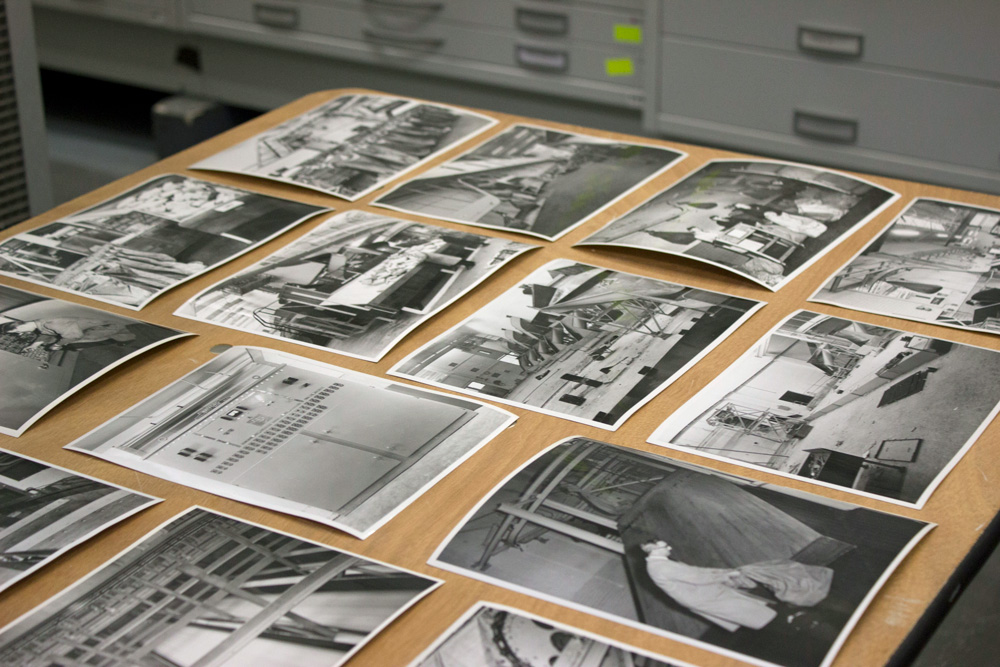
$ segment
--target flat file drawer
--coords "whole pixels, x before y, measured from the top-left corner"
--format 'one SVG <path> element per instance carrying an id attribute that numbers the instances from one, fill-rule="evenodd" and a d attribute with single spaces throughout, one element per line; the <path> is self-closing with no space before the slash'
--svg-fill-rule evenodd
<path id="1" fill-rule="evenodd" d="M 1000 82 L 1000 47 L 997 42 L 997 32 L 1000 28 L 1000 3 L 995 0 L 877 0 L 754 0 L 735 3 L 731 0 L 663 0 L 661 4 L 661 29 L 665 35 L 698 37 L 723 42 L 811 54 L 952 76 Z"/>
<path id="2" fill-rule="evenodd" d="M 166 26 L 176 26 L 179 22 L 179 8 L 180 0 L 32 0 L 33 5 L 43 7 L 153 25 Z"/>
<path id="3" fill-rule="evenodd" d="M 855 65 L 819 63 L 803 58 L 722 47 L 704 42 L 665 38 L 662 43 L 659 107 L 664 114 L 696 119 L 701 123 L 719 123 L 841 145 L 849 145 L 1000 172 L 1000 124 L 997 120 L 1000 107 L 1000 88 L 950 82 L 934 78 L 888 73 Z"/>

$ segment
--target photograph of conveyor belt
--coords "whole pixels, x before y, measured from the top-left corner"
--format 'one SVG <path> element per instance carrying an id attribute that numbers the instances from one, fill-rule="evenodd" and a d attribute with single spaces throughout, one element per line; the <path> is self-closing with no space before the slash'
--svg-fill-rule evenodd
<path id="1" fill-rule="evenodd" d="M 158 528 L 81 580 L 0 630 L 0 664 L 21 666 L 74 665 L 201 667 L 247 665 L 258 667 L 334 667 L 345 662 L 392 621 L 442 583 L 438 580 L 194 506 Z"/>
<path id="2" fill-rule="evenodd" d="M 258 135 L 194 164 L 191 168 L 239 173 L 300 186 L 352 201 L 356 200 L 460 143 L 494 126 L 498 121 L 487 116 L 450 106 L 385 95 L 362 95 L 350 94 L 337 97 Z"/>
<path id="3" fill-rule="evenodd" d="M 430 565 L 760 665 L 791 667 L 827 667 L 882 584 L 932 526 L 928 523 L 721 472 L 661 456 L 575 436 L 545 449 L 495 487 L 455 528 L 430 559 Z"/>
<path id="4" fill-rule="evenodd" d="M 554 260 L 525 277 L 518 287 L 511 289 L 449 331 L 402 359 L 389 374 L 614 431 L 629 417 L 717 345 L 762 306 L 760 302 L 565 260 Z"/>
<path id="5" fill-rule="evenodd" d="M 886 501 L 920 508 L 1000 410 L 1000 388 L 994 380 L 1000 373 L 1000 352 L 803 310 L 789 316 L 658 427 L 648 442 Z"/>
<path id="6" fill-rule="evenodd" d="M 773 290 L 779 289 L 899 198 L 898 194 L 856 177 L 812 166 L 767 160 L 714 160 L 577 244 L 628 247 L 683 256 L 727 269 Z"/>
<path id="7" fill-rule="evenodd" d="M 620 141 L 520 124 L 512 127 L 456 158 L 398 186 L 375 201 L 374 205 L 425 216 L 483 227 L 510 230 L 549 240 L 556 240 L 687 157 L 685 153 L 660 146 Z"/>
<path id="8" fill-rule="evenodd" d="M 175 315 L 284 340 L 376 362 L 409 332 L 471 290 L 514 258 L 537 246 L 358 211 L 351 211 L 329 218 L 312 231 L 254 265 L 201 292 L 179 308 Z"/>

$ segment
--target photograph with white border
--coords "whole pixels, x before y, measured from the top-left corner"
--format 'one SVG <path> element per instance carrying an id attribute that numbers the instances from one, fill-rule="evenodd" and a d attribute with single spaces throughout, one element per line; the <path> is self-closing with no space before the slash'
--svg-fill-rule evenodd
<path id="1" fill-rule="evenodd" d="M 360 198 L 466 140 L 496 125 L 496 119 L 461 108 L 385 95 L 346 94 L 335 98 L 260 134 L 194 164 L 190 168 L 243 174 L 296 185 L 352 201 Z"/>
<path id="2" fill-rule="evenodd" d="M 341 665 L 400 615 L 440 585 L 443 581 L 195 506 L 165 522 L 92 573 L 0 630 L 0 663 L 7 665 L 68 664 L 168 665 L 179 667 L 227 665 L 330 667 Z"/>
<path id="3" fill-rule="evenodd" d="M 1000 352 L 809 311 L 801 310 L 789 316 L 661 424 L 649 438 L 650 443 L 919 509 L 1000 411 Z"/>
<path id="4" fill-rule="evenodd" d="M 481 600 L 471 607 L 407 667 L 694 667 L 687 663 L 664 657 L 515 608 Z"/>
<path id="5" fill-rule="evenodd" d="M 688 154 L 664 146 L 620 141 L 519 123 L 507 129 L 467 152 L 413 179 L 402 183 L 373 202 L 374 206 L 482 227 L 514 231 L 552 241 L 559 238 L 678 163 Z"/>
<path id="6" fill-rule="evenodd" d="M 861 311 L 985 333 L 1000 334 L 1000 210 L 932 198 L 917 198 L 857 255 L 837 271 L 809 300 Z"/>
<path id="7" fill-rule="evenodd" d="M 65 447 L 89 454 L 138 471 L 217 495 L 320 522 L 364 539 L 517 420 L 511 413 L 483 403 L 423 389 L 269 349 L 234 346 L 207 363 Z"/>
<path id="8" fill-rule="evenodd" d="M 93 308 L 0 285 L 0 433 L 16 437 L 61 402 L 85 386 L 133 358 L 167 342 L 194 334 L 152 324 L 128 317 Z"/>
<path id="9" fill-rule="evenodd" d="M 245 253 L 301 223 L 330 209 L 174 174 L 160 175 L 101 203 L 0 241 L 0 274 L 6 275 L 137 311 L 169 289 L 198 276 Z"/>
<path id="10" fill-rule="evenodd" d="M 827 667 L 877 592 L 932 524 L 798 491 L 637 450 L 573 436 L 547 448 L 501 482 L 470 511 L 432 555 L 430 565 L 759 665 L 790 667 Z"/>
<path id="11" fill-rule="evenodd" d="M 174 315 L 377 362 L 408 333 L 471 290 L 517 256 L 538 246 L 359 211 L 349 211 L 327 219 L 307 234 L 254 265 L 204 290 L 181 306 Z"/>
<path id="12" fill-rule="evenodd" d="M 808 165 L 768 160 L 741 160 L 723 159 L 710 162 L 577 244 L 629 247 L 682 256 L 730 270 L 775 292 L 895 201 L 899 194 L 856 177 Z"/>
<path id="13" fill-rule="evenodd" d="M 161 501 L 157 498 L 0 448 L 0 591 L 4 590 L 57 558 L 69 550 L 125 519 Z"/>
<path id="14" fill-rule="evenodd" d="M 764 304 L 757 301 L 561 259 L 549 262 L 460 324 L 410 354 L 391 369 L 388 374 L 613 431 L 740 326 Z"/>

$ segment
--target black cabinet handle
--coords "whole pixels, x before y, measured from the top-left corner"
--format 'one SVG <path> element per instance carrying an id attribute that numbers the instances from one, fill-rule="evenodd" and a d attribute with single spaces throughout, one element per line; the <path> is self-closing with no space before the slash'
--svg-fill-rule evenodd
<path id="1" fill-rule="evenodd" d="M 568 71 L 569 54 L 564 51 L 534 48 L 518 45 L 516 49 L 516 63 L 523 68 L 541 71 L 561 73 Z"/>
<path id="2" fill-rule="evenodd" d="M 520 30 L 531 33 L 549 35 L 566 35 L 569 31 L 569 17 L 564 14 L 545 12 L 521 8 L 516 8 L 515 23 Z"/>
<path id="3" fill-rule="evenodd" d="M 298 27 L 300 18 L 298 9 L 293 7 L 288 7 L 258 3 L 253 4 L 253 20 L 259 24 L 271 27 L 285 29 L 294 29 Z"/>
<path id="4" fill-rule="evenodd" d="M 794 110 L 793 127 L 795 133 L 808 138 L 817 139 L 829 142 L 851 144 L 856 142 L 858 134 L 858 120 L 840 118 L 814 113 Z"/>
<path id="5" fill-rule="evenodd" d="M 431 52 L 439 49 L 444 45 L 445 40 L 441 38 L 414 38 L 397 35 L 389 35 L 368 30 L 363 30 L 362 34 L 365 40 L 370 43 L 381 46 L 385 46 L 424 52 Z"/>
<path id="6" fill-rule="evenodd" d="M 798 48 L 803 51 L 816 54 L 841 58 L 860 58 L 863 51 L 863 35 L 845 32 L 839 32 L 800 26 L 798 32 Z"/>

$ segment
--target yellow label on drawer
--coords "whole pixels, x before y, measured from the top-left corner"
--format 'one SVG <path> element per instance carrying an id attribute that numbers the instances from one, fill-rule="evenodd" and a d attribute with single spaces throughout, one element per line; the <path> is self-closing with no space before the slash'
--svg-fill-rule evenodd
<path id="1" fill-rule="evenodd" d="M 628 24 L 614 24 L 613 31 L 614 40 L 618 42 L 637 44 L 641 44 L 643 37 L 642 27 L 638 25 Z"/>
<path id="2" fill-rule="evenodd" d="M 605 60 L 605 71 L 608 76 L 631 76 L 635 73 L 633 60 L 630 58 L 614 58 Z"/>

